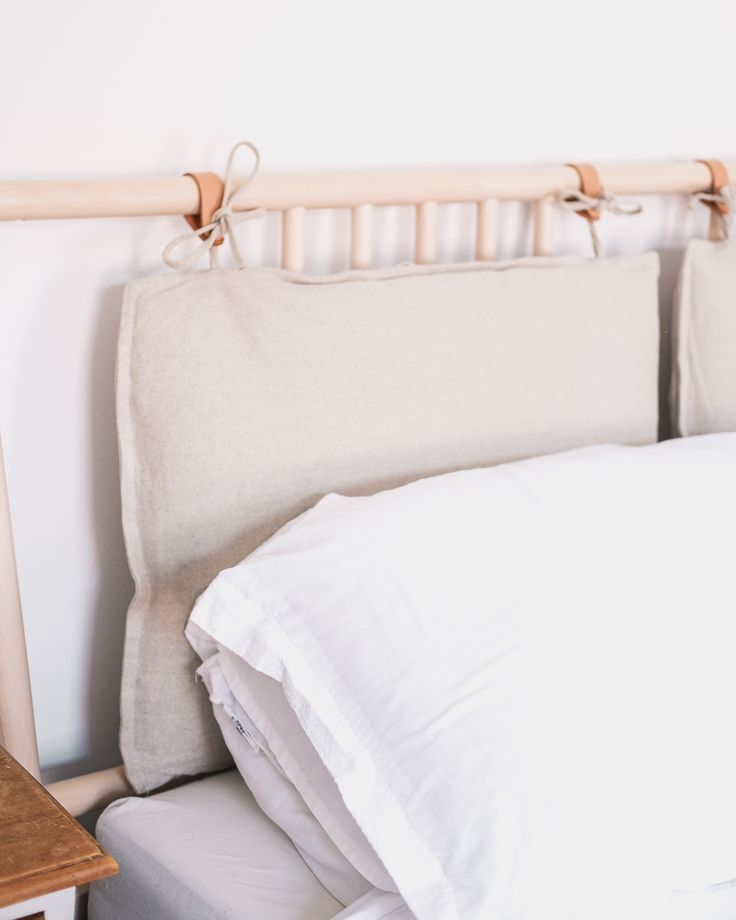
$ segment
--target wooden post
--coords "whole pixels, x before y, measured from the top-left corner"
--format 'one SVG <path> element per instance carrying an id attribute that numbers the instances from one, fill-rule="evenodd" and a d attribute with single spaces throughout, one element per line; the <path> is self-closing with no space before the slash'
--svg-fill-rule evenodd
<path id="1" fill-rule="evenodd" d="M 284 269 L 295 272 L 302 272 L 304 268 L 304 225 L 305 207 L 298 206 L 283 211 L 282 240 L 282 265 Z"/>
<path id="2" fill-rule="evenodd" d="M 32 699 L 12 531 L 9 500 L 2 448 L 0 442 L 0 744 L 30 773 L 38 780 L 40 773 Z"/>
<path id="3" fill-rule="evenodd" d="M 535 201 L 533 208 L 534 236 L 533 254 L 537 256 L 548 256 L 552 254 L 552 228 L 554 212 L 554 200 L 550 195 Z"/>
<path id="4" fill-rule="evenodd" d="M 427 201 L 416 206 L 416 214 L 415 261 L 419 264 L 430 264 L 436 261 L 437 253 L 437 201 Z"/>
<path id="5" fill-rule="evenodd" d="M 373 207 L 370 203 L 354 207 L 351 212 L 351 255 L 350 264 L 352 269 L 367 269 L 371 267 L 373 259 L 372 221 Z"/>
<path id="6" fill-rule="evenodd" d="M 498 202 L 494 199 L 487 199 L 478 202 L 476 212 L 476 245 L 475 258 L 479 261 L 491 261 L 496 258 L 497 242 L 497 222 Z"/>

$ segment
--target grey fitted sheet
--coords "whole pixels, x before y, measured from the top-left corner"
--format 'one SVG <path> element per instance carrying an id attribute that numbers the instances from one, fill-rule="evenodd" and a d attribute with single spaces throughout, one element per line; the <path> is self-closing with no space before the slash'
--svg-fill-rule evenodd
<path id="1" fill-rule="evenodd" d="M 286 836 L 261 812 L 237 771 L 228 771 L 146 798 L 124 798 L 110 805 L 100 817 L 97 827 L 97 838 L 120 863 L 120 875 L 91 885 L 89 907 L 89 920 L 300 920 L 330 920 L 343 908 L 319 883 Z"/>

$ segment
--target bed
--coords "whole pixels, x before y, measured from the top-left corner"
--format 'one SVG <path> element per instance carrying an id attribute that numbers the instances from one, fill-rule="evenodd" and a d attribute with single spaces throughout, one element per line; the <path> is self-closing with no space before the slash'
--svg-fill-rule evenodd
<path id="1" fill-rule="evenodd" d="M 112 805 L 97 826 L 98 839 L 119 860 L 120 874 L 92 891 L 92 916 L 105 920 L 117 918 L 172 920 L 208 920 L 225 917 L 256 917 L 260 920 L 330 920 L 343 908 L 317 881 L 287 838 L 259 809 L 236 770 L 229 770 L 147 798 L 125 798 Z"/>
<path id="2" fill-rule="evenodd" d="M 555 171 L 375 176 L 355 180 L 253 181 L 237 208 L 283 209 L 284 268 L 169 274 L 133 283 L 127 289 L 119 344 L 117 389 L 124 529 L 136 594 L 128 614 L 121 707 L 124 777 L 134 795 L 116 800 L 101 816 L 96 834 L 121 864 L 121 875 L 93 886 L 90 897 L 91 920 L 191 917 L 398 920 L 473 917 L 478 901 L 458 915 L 443 887 L 425 889 L 398 865 L 401 845 L 385 851 L 367 813 L 348 808 L 366 839 L 336 847 L 357 871 L 357 897 L 339 896 L 306 839 L 280 829 L 291 825 L 271 795 L 243 782 L 240 753 L 272 747 L 275 768 L 297 787 L 305 814 L 320 813 L 277 749 L 279 738 L 262 739 L 263 726 L 212 680 L 213 658 L 226 661 L 227 643 L 220 635 L 183 633 L 192 610 L 221 572 L 238 566 L 284 526 L 333 493 L 355 497 L 403 493 L 411 484 L 509 464 L 509 483 L 532 482 L 537 467 L 522 466 L 526 459 L 592 449 L 612 443 L 647 451 L 657 442 L 661 377 L 656 255 L 595 259 L 551 258 L 551 215 L 561 188 L 569 200 L 585 173 L 568 167 Z M 351 271 L 326 278 L 304 275 L 304 206 L 352 207 Z M 371 216 L 374 203 L 416 207 L 416 265 L 371 270 Z M 438 201 L 477 202 L 477 261 L 450 266 L 434 266 Z M 535 258 L 494 262 L 496 200 L 534 200 Z M 690 887 L 660 917 L 727 917 L 736 906 L 733 885 Z M 654 192 L 706 189 L 704 166 L 693 164 L 674 173 L 667 189 L 659 169 L 649 175 Z M 610 191 L 647 191 L 642 172 L 611 171 L 604 184 Z M 78 812 L 105 798 L 75 791 Z M 202 198 L 194 233 L 210 223 Z M 262 663 L 256 668 L 278 684 L 278 669 Z M 326 783 L 347 783 L 333 762 Z M 89 778 L 86 790 L 110 784 L 107 775 Z M 499 916 L 539 916 L 507 905 Z M 588 219 L 590 194 L 575 206 Z M 343 839 L 335 828 L 327 831 L 332 844 Z M 330 827 L 330 807 L 317 823 Z M 428 861 L 417 874 L 433 872 Z"/>

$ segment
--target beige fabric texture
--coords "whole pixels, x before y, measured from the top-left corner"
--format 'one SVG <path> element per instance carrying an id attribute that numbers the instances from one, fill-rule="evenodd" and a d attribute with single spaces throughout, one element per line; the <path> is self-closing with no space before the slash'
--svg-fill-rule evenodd
<path id="1" fill-rule="evenodd" d="M 220 570 L 236 563 L 280 526 L 330 491 L 361 495 L 441 472 L 480 466 L 597 442 L 648 443 L 656 440 L 658 355 L 657 256 L 589 260 L 567 258 L 356 272 L 317 280 L 268 269 L 172 274 L 135 281 L 126 287 L 119 343 L 117 397 L 125 539 L 136 591 L 127 619 L 121 709 L 121 742 L 126 770 L 136 792 L 150 791 L 175 778 L 217 770 L 230 762 L 202 687 L 195 683 L 196 659 L 182 632 L 194 601 Z"/>
<path id="2" fill-rule="evenodd" d="M 736 430 L 736 239 L 716 242 L 697 240 L 689 244 L 682 266 L 675 300 L 674 323 L 674 349 L 671 397 L 672 419 L 676 433 L 685 436 Z"/>

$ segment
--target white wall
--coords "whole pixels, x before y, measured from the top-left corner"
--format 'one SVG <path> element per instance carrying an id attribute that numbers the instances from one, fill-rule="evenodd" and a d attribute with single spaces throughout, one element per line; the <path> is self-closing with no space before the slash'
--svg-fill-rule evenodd
<path id="1" fill-rule="evenodd" d="M 178 174 L 194 168 L 221 169 L 230 146 L 243 136 L 259 143 L 266 169 L 665 158 L 736 154 L 731 112 L 732 53 L 736 8 L 731 0 L 607 0 L 510 0 L 503 2 L 408 0 L 269 0 L 124 0 L 29 0 L 23 4 L 3 0 L 0 66 L 0 179 Z M 159 252 L 184 226 L 177 218 L 0 225 L 0 422 L 6 454 L 42 761 L 49 779 L 116 763 L 117 701 L 124 613 L 131 591 L 119 525 L 113 395 L 114 350 L 122 284 L 131 277 L 163 270 Z M 643 219 L 609 218 L 602 231 L 609 253 L 651 246 L 677 250 L 690 233 L 703 233 L 705 222 L 679 201 L 651 206 Z M 525 211 L 507 212 L 504 253 L 522 252 L 529 242 Z M 590 249 L 583 221 L 569 216 L 560 220 L 559 251 Z M 384 218 L 383 262 L 407 257 L 409 240 L 393 245 L 409 221 Z M 465 212 L 449 208 L 444 215 L 444 257 L 469 253 L 467 231 L 460 246 L 449 241 Z M 323 216 L 312 223 L 322 247 L 329 247 L 336 231 Z M 337 267 L 337 255 L 320 259 L 314 247 L 312 268 Z M 254 259 L 258 227 L 243 229 Z M 263 255 L 275 260 L 274 224 Z"/>

